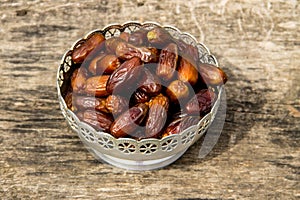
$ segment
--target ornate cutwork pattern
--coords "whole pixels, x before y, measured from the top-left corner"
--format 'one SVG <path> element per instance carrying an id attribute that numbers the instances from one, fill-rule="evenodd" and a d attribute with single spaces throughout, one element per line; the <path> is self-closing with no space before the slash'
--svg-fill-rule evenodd
<path id="1" fill-rule="evenodd" d="M 80 133 L 87 141 L 91 142 L 95 142 L 97 139 L 95 135 L 93 130 L 90 130 L 86 128 L 81 127 L 80 129 Z"/>
<path id="2" fill-rule="evenodd" d="M 78 131 L 78 125 L 76 121 L 75 120 L 76 115 L 74 118 L 75 113 L 74 115 L 71 111 L 67 110 L 65 113 L 67 121 L 69 125 L 74 131 Z"/>
<path id="3" fill-rule="evenodd" d="M 170 138 L 169 138 L 163 142 L 162 141 L 162 145 L 161 146 L 163 151 L 165 151 L 169 152 L 173 150 L 177 147 L 178 143 L 178 139 L 174 137 Z"/>
<path id="4" fill-rule="evenodd" d="M 150 142 L 144 142 L 146 143 L 142 143 L 139 147 L 139 152 L 143 154 L 148 155 L 155 153 L 158 149 L 158 145 L 154 143 Z"/>
<path id="5" fill-rule="evenodd" d="M 63 114 L 71 128 L 79 134 L 81 139 L 87 144 L 101 152 L 116 157 L 129 160 L 146 160 L 166 158 L 179 152 L 184 151 L 200 137 L 208 128 L 218 109 L 220 98 L 220 94 L 211 112 L 201 119 L 197 126 L 192 126 L 178 134 L 171 135 L 161 139 L 146 139 L 138 141 L 130 138 L 121 138 L 117 139 L 108 133 L 98 132 L 88 125 L 81 122 L 73 112 L 68 109 L 61 94 L 64 82 L 67 78 L 66 74 L 72 68 L 74 64 L 71 58 L 73 48 L 79 45 L 88 38 L 95 32 L 101 32 L 107 39 L 114 36 L 117 36 L 124 31 L 129 33 L 139 29 L 142 27 L 148 29 L 161 25 L 154 23 L 146 23 L 142 24 L 134 22 L 130 22 L 123 25 L 113 25 L 105 27 L 103 30 L 96 30 L 89 33 L 82 39 L 78 40 L 64 56 L 57 73 L 57 86 L 60 105 Z M 181 32 L 176 28 L 169 26 L 164 27 L 174 38 L 180 38 L 189 44 L 196 46 L 198 50 L 201 62 L 214 64 L 214 65 L 218 66 L 217 60 L 215 58 L 209 51 L 204 44 L 198 43 L 193 36 Z M 222 90 L 222 88 L 216 88 L 218 92 Z"/>
<path id="6" fill-rule="evenodd" d="M 112 139 L 110 139 L 112 138 L 105 135 L 99 135 L 97 138 L 97 142 L 105 149 L 113 149 L 115 145 Z"/>
<path id="7" fill-rule="evenodd" d="M 198 134 L 203 135 L 205 133 L 209 126 L 211 122 L 211 115 L 210 113 L 203 118 L 201 120 L 198 127 Z"/>
<path id="8" fill-rule="evenodd" d="M 130 154 L 135 153 L 137 148 L 136 145 L 130 142 L 126 141 L 119 143 L 118 146 L 118 150 L 125 154 Z"/>
<path id="9" fill-rule="evenodd" d="M 192 142 L 196 135 L 197 131 L 197 129 L 195 129 L 195 126 L 193 126 L 189 128 L 184 131 L 181 136 L 181 143 L 184 145 Z"/>

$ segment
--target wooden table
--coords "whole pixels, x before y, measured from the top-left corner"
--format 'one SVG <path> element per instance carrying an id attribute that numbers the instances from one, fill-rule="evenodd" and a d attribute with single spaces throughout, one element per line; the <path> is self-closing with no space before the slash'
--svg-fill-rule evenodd
<path id="1" fill-rule="evenodd" d="M 299 175 L 300 171 L 300 98 L 300 28 L 299 1 L 240 1 L 236 0 L 190 1 L 104 0 L 79 2 L 74 0 L 57 2 L 48 0 L 27 1 L 23 0 L 2 0 L 0 6 L 0 137 L 0 199 L 189 199 L 299 199 L 300 195 Z M 160 170 L 141 172 L 122 170 L 96 161 L 83 146 L 77 135 L 69 129 L 59 109 L 56 88 L 56 70 L 65 51 L 79 38 L 94 29 L 101 28 L 110 23 L 122 23 L 129 20 L 146 21 L 156 21 L 162 24 L 170 24 L 192 34 L 200 41 L 205 43 L 217 57 L 220 64 L 229 75 L 229 80 L 226 86 L 227 102 L 227 113 L 225 126 L 216 146 L 203 160 L 197 158 L 201 142 L 193 146 L 175 163 Z"/>

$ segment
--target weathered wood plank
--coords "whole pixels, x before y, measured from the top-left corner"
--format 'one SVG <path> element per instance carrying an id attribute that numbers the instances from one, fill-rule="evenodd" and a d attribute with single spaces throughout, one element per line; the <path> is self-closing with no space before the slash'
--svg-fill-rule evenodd
<path id="1" fill-rule="evenodd" d="M 134 199 L 296 199 L 300 197 L 299 189 L 300 157 L 300 128 L 299 124 L 300 106 L 300 63 L 299 6 L 298 1 L 226 1 L 221 0 L 207 1 L 194 0 L 188 1 L 152 1 L 140 0 L 127 2 L 122 0 L 104 1 L 68 1 L 60 4 L 50 0 L 20 1 L 3 0 L 0 5 L 0 97 L 0 196 L 5 199 Z M 141 172 L 124 171 L 98 162 L 85 149 L 76 135 L 67 126 L 59 110 L 55 85 L 56 70 L 64 51 L 70 47 L 74 41 L 94 29 L 100 28 L 110 23 L 121 23 L 128 20 L 153 21 L 173 25 L 192 34 L 211 49 L 229 76 L 229 81 L 226 87 L 227 101 L 227 113 L 225 126 L 217 144 L 209 155 L 203 159 L 197 159 L 202 140 L 198 142 L 187 151 L 185 155 L 173 164 L 161 170 Z"/>

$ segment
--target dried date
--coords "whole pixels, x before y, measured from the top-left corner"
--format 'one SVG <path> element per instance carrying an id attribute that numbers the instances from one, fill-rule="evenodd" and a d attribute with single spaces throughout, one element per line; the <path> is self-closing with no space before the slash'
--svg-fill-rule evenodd
<path id="1" fill-rule="evenodd" d="M 112 114 L 117 115 L 118 115 L 122 113 L 128 108 L 129 104 L 128 100 L 125 98 L 119 95 L 111 95 L 107 97 L 105 105 L 108 111 L 109 110 Z"/>
<path id="2" fill-rule="evenodd" d="M 126 61 L 118 68 L 112 73 L 109 79 L 106 87 L 108 92 L 111 93 L 115 92 L 118 93 L 124 92 L 128 87 L 133 85 L 135 81 L 137 81 L 138 78 L 141 72 L 141 67 L 142 63 L 140 59 L 136 57 Z"/>
<path id="3" fill-rule="evenodd" d="M 124 137 L 133 134 L 133 132 L 137 129 L 144 119 L 146 115 L 148 110 L 148 106 L 145 104 L 139 104 L 139 105 L 132 107 L 123 113 L 115 120 L 111 126 L 110 131 L 113 136 L 117 138 Z"/>
<path id="4" fill-rule="evenodd" d="M 109 131 L 110 129 L 111 123 L 112 125 L 113 120 L 112 116 L 108 114 L 94 110 L 85 110 L 82 115 L 82 121 L 85 122 L 90 125 L 98 131 L 100 130 L 103 131 Z"/>
<path id="5" fill-rule="evenodd" d="M 216 94 L 210 89 L 202 89 L 192 98 L 190 99 L 186 105 L 186 111 L 187 113 L 193 115 L 193 114 L 200 115 L 198 114 L 203 115 L 209 112 L 211 109 L 213 105 L 216 98 Z"/>
<path id="6" fill-rule="evenodd" d="M 102 53 L 101 53 L 92 59 L 89 64 L 88 67 L 89 72 L 93 75 L 96 75 L 97 74 L 98 62 L 104 57 L 105 57 L 106 54 L 104 52 Z"/>
<path id="7" fill-rule="evenodd" d="M 227 76 L 225 72 L 220 68 L 210 64 L 204 63 L 200 63 L 198 69 L 199 70 L 202 81 L 208 85 L 221 85 L 226 83 L 227 81 Z"/>
<path id="8" fill-rule="evenodd" d="M 109 79 L 110 76 L 108 75 L 103 75 L 101 76 L 95 76 L 87 79 L 86 82 L 85 92 L 90 95 L 98 97 L 104 97 L 109 95 L 110 94 L 106 89 L 107 83 Z"/>
<path id="9" fill-rule="evenodd" d="M 169 34 L 169 32 L 164 29 L 159 27 L 156 27 L 152 29 L 147 33 L 147 38 L 149 43 L 154 46 L 161 49 L 161 48 L 170 43 L 174 41 L 173 37 Z"/>
<path id="10" fill-rule="evenodd" d="M 144 91 L 137 89 L 139 90 L 134 91 L 130 99 L 130 105 L 135 105 L 141 103 L 145 103 L 149 101 L 150 100 L 150 96 L 146 93 Z"/>
<path id="11" fill-rule="evenodd" d="M 159 57 L 158 65 L 156 71 L 157 76 L 158 76 L 164 80 L 166 81 L 171 80 L 176 70 L 176 66 L 178 58 L 178 52 L 177 45 L 173 43 L 171 43 L 168 45 L 163 49 L 162 50 Z"/>
<path id="12" fill-rule="evenodd" d="M 169 101 L 167 97 L 161 94 L 151 99 L 149 103 L 149 108 L 148 117 L 146 121 L 146 127 L 145 134 L 146 138 L 157 137 L 162 130 L 165 125 L 166 120 L 168 115 Z"/>
<path id="13" fill-rule="evenodd" d="M 197 124 L 199 122 L 200 118 L 199 116 L 183 116 L 185 117 L 178 118 L 174 120 L 168 125 L 163 134 L 162 137 L 165 137 L 174 134 L 178 134 L 185 130 L 186 129 L 192 126 Z"/>
<path id="14" fill-rule="evenodd" d="M 142 46 L 147 40 L 147 30 L 143 29 L 140 29 L 130 34 L 129 35 L 128 42 L 136 46 Z"/>
<path id="15" fill-rule="evenodd" d="M 179 103 L 180 100 L 185 100 L 189 95 L 189 88 L 183 81 L 179 80 L 174 80 L 174 81 L 170 83 L 170 84 L 167 88 L 166 93 L 172 102 L 176 104 Z"/>
<path id="16" fill-rule="evenodd" d="M 120 38 L 127 42 L 128 42 L 130 34 L 127 32 L 122 32 L 119 37 Z"/>
<path id="17" fill-rule="evenodd" d="M 88 109 L 91 110 L 101 111 L 102 112 L 109 113 L 109 111 L 106 107 L 106 99 L 104 98 L 91 97 L 85 96 L 75 96 L 73 102 L 76 108 L 79 110 L 83 111 Z"/>
<path id="18" fill-rule="evenodd" d="M 180 39 L 176 41 L 176 43 L 178 47 L 180 54 L 184 56 L 181 57 L 185 57 L 191 59 L 194 63 L 198 63 L 199 61 L 199 53 L 197 47 L 191 45 L 184 42 L 184 41 Z"/>
<path id="19" fill-rule="evenodd" d="M 121 63 L 117 56 L 111 54 L 103 57 L 99 60 L 97 61 L 96 66 L 96 72 L 98 75 L 105 74 L 110 74 L 114 72 L 119 66 L 120 68 Z"/>
<path id="20" fill-rule="evenodd" d="M 182 57 L 180 61 L 180 63 L 178 67 L 178 79 L 184 82 L 187 82 L 191 84 L 191 85 L 195 85 L 197 83 L 198 79 L 198 72 L 196 68 L 196 65 L 187 59 Z"/>
<path id="21" fill-rule="evenodd" d="M 134 57 L 137 57 L 141 59 L 141 61 L 148 63 L 149 62 L 157 62 L 158 58 L 158 51 L 156 48 L 150 47 L 152 48 L 142 47 L 137 47 L 131 44 L 124 42 L 120 42 L 117 46 L 115 52 L 116 55 L 121 59 L 126 60 L 130 59 Z"/>
<path id="22" fill-rule="evenodd" d="M 147 94 L 151 95 L 149 96 L 154 96 L 159 94 L 160 93 L 162 88 L 161 83 L 158 77 L 149 70 L 146 68 L 144 68 L 144 74 L 142 80 L 139 84 L 139 89 Z"/>
<path id="23" fill-rule="evenodd" d="M 96 33 L 93 35 L 82 44 L 74 49 L 73 53 L 72 54 L 72 60 L 76 63 L 82 63 L 91 51 L 92 51 L 105 40 L 104 36 L 100 33 Z"/>
<path id="24" fill-rule="evenodd" d="M 87 70 L 84 68 L 77 68 L 73 73 L 71 77 L 71 85 L 73 92 L 80 93 L 81 93 L 85 90 L 86 86 L 86 82 L 88 75 Z"/>
<path id="25" fill-rule="evenodd" d="M 68 91 L 64 99 L 67 106 L 72 112 L 73 110 L 74 112 L 75 108 L 73 105 L 73 93 L 70 91 Z"/>

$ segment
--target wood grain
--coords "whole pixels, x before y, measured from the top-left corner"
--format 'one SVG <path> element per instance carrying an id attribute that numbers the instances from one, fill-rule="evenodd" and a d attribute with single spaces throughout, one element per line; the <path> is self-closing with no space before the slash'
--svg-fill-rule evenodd
<path id="1" fill-rule="evenodd" d="M 190 1 L 160 1 L 134 0 L 130 1 L 116 0 L 90 0 L 82 2 L 72 0 L 59 3 L 49 0 L 23 1 L 2 0 L 0 6 L 0 140 L 0 196 L 4 199 L 298 199 L 300 195 L 299 175 L 300 171 L 300 128 L 299 124 L 300 102 L 300 64 L 299 1 L 240 1 L 236 0 Z M 76 134 L 70 131 L 59 109 L 55 84 L 57 67 L 64 52 L 79 38 L 94 29 L 101 28 L 110 23 L 122 23 L 129 20 L 146 21 L 156 21 L 162 24 L 170 24 L 192 34 L 200 41 L 205 43 L 217 57 L 220 64 L 229 75 L 229 81 L 226 87 L 227 101 L 227 113 L 225 126 L 217 144 L 211 153 L 203 159 L 197 159 L 202 140 L 195 144 L 175 163 L 161 170 L 138 172 L 121 170 L 96 161 L 83 146 Z"/>

